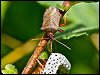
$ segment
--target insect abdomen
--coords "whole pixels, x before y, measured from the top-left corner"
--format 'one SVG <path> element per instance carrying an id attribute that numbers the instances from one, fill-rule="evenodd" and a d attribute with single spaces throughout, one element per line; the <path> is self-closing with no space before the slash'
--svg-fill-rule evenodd
<path id="1" fill-rule="evenodd" d="M 43 21 L 41 29 L 42 30 L 46 31 L 47 30 L 53 30 L 57 31 L 57 30 L 59 27 L 59 22 L 61 18 L 61 15 L 58 9 L 54 7 L 50 7 L 47 9 L 46 10 L 43 17 Z"/>

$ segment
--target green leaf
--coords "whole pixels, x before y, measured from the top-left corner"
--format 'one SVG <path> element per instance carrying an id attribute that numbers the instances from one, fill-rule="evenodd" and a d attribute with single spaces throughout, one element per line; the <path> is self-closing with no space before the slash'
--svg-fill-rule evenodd
<path id="1" fill-rule="evenodd" d="M 4 71 L 3 69 L 2 72 L 4 74 L 18 74 L 18 72 L 14 65 L 10 64 L 7 64 L 5 67 Z"/>
<path id="2" fill-rule="evenodd" d="M 90 34 L 92 34 L 96 29 L 98 32 L 99 26 L 99 19 L 98 15 L 99 17 L 99 12 L 98 8 L 99 4 L 97 3 L 82 3 L 75 5 L 67 12 L 68 13 L 64 15 L 67 16 L 67 22 L 70 21 L 72 22 L 68 24 L 69 25 L 65 24 L 67 25 L 61 28 L 62 29 L 66 31 L 63 33 L 56 33 L 56 38 L 62 38 L 60 37 L 64 38 L 63 37 L 67 39 L 67 38 L 71 39 L 68 37 L 74 37 L 82 35 L 85 33 L 88 33 L 85 35 Z M 66 15 L 69 14 L 68 16 Z"/>
<path id="3" fill-rule="evenodd" d="M 11 73 L 7 70 L 2 70 L 2 73 L 5 74 L 9 74 Z"/>
<path id="4" fill-rule="evenodd" d="M 3 25 L 3 19 L 4 21 L 5 14 L 10 4 L 10 1 L 1 1 L 1 29 Z"/>
<path id="5" fill-rule="evenodd" d="M 61 6 L 58 4 L 56 4 L 56 7 L 61 10 L 64 11 L 63 6 Z"/>
<path id="6" fill-rule="evenodd" d="M 11 64 L 7 64 L 5 67 L 6 70 L 14 70 L 15 68 L 16 67 Z"/>
<path id="7" fill-rule="evenodd" d="M 78 37 L 84 35 L 88 36 L 89 35 L 85 32 L 81 32 L 83 33 L 72 33 L 69 35 L 65 37 L 65 36 L 62 38 L 68 39 L 72 38 L 73 37 Z M 67 37 L 68 38 L 66 38 L 66 37 Z"/>
<path id="8" fill-rule="evenodd" d="M 69 70 L 65 67 L 61 65 L 60 65 L 57 71 L 57 74 L 69 74 Z"/>
<path id="9" fill-rule="evenodd" d="M 49 56 L 47 51 L 43 51 L 39 57 L 41 59 L 48 59 Z"/>

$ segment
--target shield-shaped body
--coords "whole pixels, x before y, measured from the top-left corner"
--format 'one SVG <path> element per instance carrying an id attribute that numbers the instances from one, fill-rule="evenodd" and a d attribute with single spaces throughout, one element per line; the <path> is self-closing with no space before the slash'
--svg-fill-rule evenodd
<path id="1" fill-rule="evenodd" d="M 54 32 L 58 30 L 59 26 L 59 23 L 62 16 L 59 11 L 56 7 L 50 7 L 47 9 L 46 10 L 43 17 L 43 21 L 42 25 L 41 30 L 46 31 L 54 31 Z"/>

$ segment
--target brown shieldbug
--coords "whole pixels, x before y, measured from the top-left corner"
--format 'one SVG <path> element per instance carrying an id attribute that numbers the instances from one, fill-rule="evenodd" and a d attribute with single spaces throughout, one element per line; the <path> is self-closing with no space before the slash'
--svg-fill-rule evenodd
<path id="1" fill-rule="evenodd" d="M 49 7 L 45 12 L 43 18 L 43 23 L 41 29 L 41 30 L 45 31 L 45 35 L 44 36 L 39 43 L 34 52 L 30 58 L 26 66 L 22 72 L 22 74 L 30 74 L 32 71 L 32 69 L 35 65 L 39 56 L 44 49 L 46 44 L 47 44 L 50 39 L 51 44 L 50 47 L 52 51 L 52 41 L 54 40 L 63 45 L 69 49 L 71 49 L 54 38 L 54 33 L 57 31 L 63 32 L 63 30 L 58 27 L 62 26 L 58 23 L 60 23 L 60 21 L 66 12 L 67 11 L 62 11 L 55 7 Z"/>

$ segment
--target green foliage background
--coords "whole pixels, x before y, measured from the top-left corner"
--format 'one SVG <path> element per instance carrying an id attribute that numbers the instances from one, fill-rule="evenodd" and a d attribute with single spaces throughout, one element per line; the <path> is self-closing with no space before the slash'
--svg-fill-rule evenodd
<path id="1" fill-rule="evenodd" d="M 90 3 L 80 3 L 73 6 L 72 7 L 65 15 L 67 16 L 67 25 L 61 28 L 66 31 L 63 33 L 56 32 L 55 37 L 56 38 L 60 41 L 68 46 L 72 49 L 71 51 L 66 48 L 55 41 L 53 43 L 53 52 L 57 52 L 61 53 L 67 57 L 70 62 L 72 66 L 70 73 L 71 74 L 98 74 L 99 68 L 99 55 L 97 50 L 91 41 L 91 37 L 90 39 L 91 34 L 95 33 L 96 31 L 98 34 L 99 26 L 99 2 L 94 2 Z M 9 2 L 5 2 L 4 5 L 2 1 L 2 3 L 1 9 L 2 7 L 1 14 L 1 27 L 2 33 L 5 33 L 23 42 L 25 42 L 30 39 L 32 38 L 36 38 L 36 35 L 43 33 L 40 29 L 42 24 L 43 15 L 45 11 L 45 9 L 49 7 L 50 6 L 56 6 L 57 2 L 59 4 L 61 4 L 62 1 L 36 1 L 38 2 L 30 1 L 13 1 Z M 31 53 L 22 57 L 22 58 L 17 61 L 13 63 L 17 68 L 19 73 L 21 73 L 23 69 L 26 64 L 32 53 Z M 12 51 L 12 49 L 1 43 L 1 58 L 8 54 Z M 77 34 L 78 35 L 83 33 L 85 32 L 90 36 L 83 35 L 78 37 L 74 37 L 70 38 L 73 34 Z M 47 48 L 46 48 L 45 51 L 49 49 Z"/>

